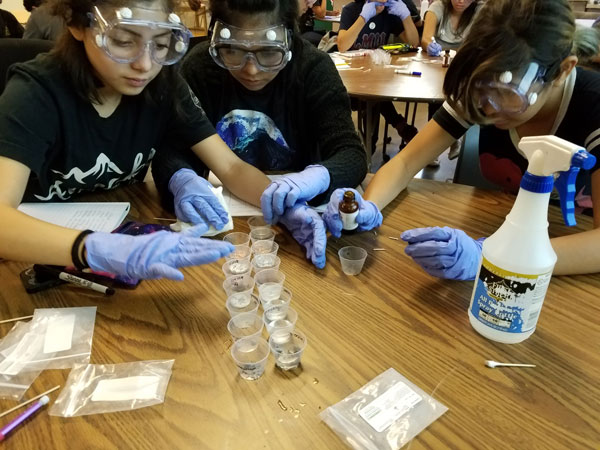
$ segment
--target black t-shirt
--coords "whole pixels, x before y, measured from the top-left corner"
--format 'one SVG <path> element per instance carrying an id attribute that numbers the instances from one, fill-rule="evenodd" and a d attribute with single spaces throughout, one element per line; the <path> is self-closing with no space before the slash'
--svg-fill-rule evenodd
<path id="1" fill-rule="evenodd" d="M 111 189 L 121 184 L 142 180 L 156 151 L 164 141 L 175 141 L 188 148 L 216 132 L 200 108 L 194 105 L 191 92 L 180 77 L 177 86 L 165 90 L 165 95 L 157 105 L 151 105 L 141 96 L 123 96 L 120 104 L 109 118 L 100 117 L 90 101 L 84 101 L 75 94 L 69 78 L 61 69 L 55 56 L 44 54 L 29 62 L 15 65 L 9 71 L 9 81 L 0 99 L 0 155 L 17 161 L 32 169 L 24 201 L 54 201 L 65 200 L 80 192 L 98 189 Z M 171 95 L 177 95 L 186 117 L 185 121 L 175 112 Z"/>
<path id="2" fill-rule="evenodd" d="M 386 8 L 381 13 L 376 15 L 363 27 L 351 49 L 352 50 L 377 48 L 388 43 L 391 33 L 397 36 L 404 31 L 404 26 L 399 17 L 388 13 Z M 347 30 L 353 25 L 360 16 L 364 4 L 360 3 L 352 2 L 343 7 L 340 20 L 340 30 Z"/>
<path id="3" fill-rule="evenodd" d="M 346 186 L 357 186 L 367 173 L 366 154 L 354 127 L 347 92 L 330 57 L 296 35 L 293 39 L 292 59 L 265 88 L 257 92 L 247 90 L 224 69 L 218 66 L 212 59 L 208 51 L 208 43 L 198 44 L 186 57 L 182 66 L 182 74 L 200 101 L 210 121 L 214 124 L 218 134 L 240 158 L 264 171 L 299 171 L 311 164 L 321 164 L 329 170 L 331 182 L 329 190 L 316 198 L 314 202 L 325 201 L 334 189 Z M 199 172 L 201 168 L 194 165 L 194 161 L 184 155 L 174 156 L 175 150 L 167 158 L 160 158 L 160 165 L 171 170 L 158 175 L 153 171 L 155 182 L 163 187 L 162 194 L 168 195 L 164 187 L 170 173 L 182 167 L 189 167 Z"/>
<path id="4" fill-rule="evenodd" d="M 577 68 L 569 76 L 565 83 L 563 97 L 556 120 L 550 133 L 586 149 L 597 158 L 596 166 L 589 171 L 581 171 L 577 178 L 576 203 L 582 209 L 591 208 L 591 174 L 600 168 L 600 73 Z M 528 166 L 528 160 L 521 155 L 517 147 L 520 139 L 515 129 L 503 130 L 490 125 L 481 127 L 479 140 L 480 168 L 484 177 L 509 192 L 517 193 L 521 179 Z M 439 125 L 457 139 L 464 134 L 471 124 L 461 118 L 458 114 L 447 102 L 436 112 L 433 118 Z"/>

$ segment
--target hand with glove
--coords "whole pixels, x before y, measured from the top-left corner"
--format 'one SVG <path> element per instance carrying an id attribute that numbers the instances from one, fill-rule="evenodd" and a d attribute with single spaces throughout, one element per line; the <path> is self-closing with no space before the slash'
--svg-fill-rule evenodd
<path id="1" fill-rule="evenodd" d="M 261 197 L 261 205 L 264 218 L 269 223 L 273 223 L 277 222 L 278 218 L 283 215 L 286 208 L 290 208 L 298 203 L 303 203 L 326 191 L 329 187 L 330 181 L 329 171 L 323 165 L 309 165 L 301 172 L 288 174 L 271 182 L 264 191 Z"/>
<path id="2" fill-rule="evenodd" d="M 235 248 L 229 243 L 199 237 L 208 230 L 208 224 L 202 224 L 180 233 L 161 231 L 150 234 L 134 236 L 122 234 L 95 232 L 86 237 L 85 242 L 86 259 L 90 268 L 95 271 L 122 275 L 132 279 L 151 279 L 164 277 L 175 280 L 183 280 L 183 274 L 176 268 L 210 263 L 232 252 Z"/>
<path id="3" fill-rule="evenodd" d="M 398 17 L 403 21 L 411 15 L 409 10 L 405 3 L 401 0 L 390 0 L 385 3 L 386 8 L 387 7 L 389 14 L 394 15 Z"/>
<path id="4" fill-rule="evenodd" d="M 339 205 L 346 191 L 352 191 L 355 196 L 355 200 L 359 206 L 359 211 L 356 220 L 358 226 L 355 230 L 364 231 L 379 227 L 382 223 L 382 215 L 378 208 L 373 202 L 363 199 L 356 189 L 342 188 L 335 190 L 332 194 L 326 210 L 323 214 L 323 219 L 332 235 L 339 238 L 342 230 L 342 221 L 339 214 Z"/>
<path id="5" fill-rule="evenodd" d="M 429 274 L 441 278 L 460 280 L 474 280 L 478 271 L 481 257 L 482 243 L 485 238 L 474 240 L 461 230 L 445 227 L 433 227 L 429 228 L 419 228 L 406 231 L 400 237 L 409 244 L 405 249 L 405 253 L 410 256 Z"/>
<path id="6" fill-rule="evenodd" d="M 326 260 L 326 249 L 327 241 L 325 224 L 317 212 L 306 205 L 298 204 L 291 208 L 287 209 L 281 218 L 280 222 L 289 230 L 296 241 L 306 248 L 306 256 L 317 268 L 321 269 L 325 266 Z"/>
<path id="7" fill-rule="evenodd" d="M 205 179 L 199 176 L 192 169 L 179 169 L 171 178 L 168 186 L 170 191 L 174 196 L 175 214 L 180 221 L 190 223 L 195 225 L 204 223 L 208 223 L 218 230 L 224 227 L 228 222 L 228 214 L 215 195 L 212 191 L 212 185 Z"/>
<path id="8" fill-rule="evenodd" d="M 441 54 L 442 50 L 442 46 L 438 43 L 436 42 L 434 37 L 432 37 L 432 42 L 428 45 L 426 50 L 427 50 L 428 55 L 433 56 L 438 56 Z"/>
<path id="9" fill-rule="evenodd" d="M 363 6 L 360 15 L 367 23 L 380 12 L 382 11 L 385 4 L 384 2 L 376 2 L 366 1 Z M 379 10 L 376 8 L 380 8 Z"/>

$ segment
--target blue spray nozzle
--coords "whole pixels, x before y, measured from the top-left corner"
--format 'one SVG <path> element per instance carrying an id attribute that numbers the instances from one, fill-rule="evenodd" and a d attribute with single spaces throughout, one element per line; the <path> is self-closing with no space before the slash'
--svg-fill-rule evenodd
<path id="1" fill-rule="evenodd" d="M 576 225 L 575 214 L 575 184 L 578 173 L 581 168 L 588 170 L 595 166 L 596 161 L 595 157 L 584 150 L 579 150 L 573 154 L 571 161 L 571 168 L 567 171 L 563 171 L 555 181 L 555 185 L 559 194 L 563 218 L 567 226 L 572 226 Z"/>

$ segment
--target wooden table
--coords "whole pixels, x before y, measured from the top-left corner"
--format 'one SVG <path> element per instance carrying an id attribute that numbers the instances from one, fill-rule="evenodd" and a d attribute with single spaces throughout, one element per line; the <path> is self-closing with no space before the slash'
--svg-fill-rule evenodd
<path id="1" fill-rule="evenodd" d="M 365 145 L 369 162 L 372 154 L 372 136 L 374 132 L 374 114 L 380 113 L 376 105 L 381 101 L 400 101 L 407 102 L 405 114 L 410 123 L 414 123 L 417 103 L 439 103 L 444 101 L 443 86 L 444 77 L 447 69 L 441 66 L 441 57 L 431 57 L 425 54 L 417 58 L 415 53 L 393 56 L 391 66 L 380 66 L 373 64 L 368 56 L 362 57 L 356 57 L 349 60 L 351 68 L 339 70 L 340 76 L 350 96 L 355 97 L 366 103 L 366 128 L 364 136 Z M 396 66 L 406 66 L 411 71 L 422 72 L 422 77 L 394 73 Z M 412 122 L 409 120 L 409 103 L 414 103 Z"/>
<path id="2" fill-rule="evenodd" d="M 91 363 L 117 363 L 141 360 L 176 359 L 164 404 L 128 412 L 65 418 L 52 417 L 44 410 L 10 436 L 4 445 L 8 449 L 68 448 L 135 449 L 345 449 L 345 445 L 317 416 L 391 366 L 450 409 L 416 438 L 409 449 L 472 448 L 556 449 L 597 448 L 600 441 L 600 275 L 553 278 L 535 334 L 521 345 L 502 345 L 486 340 L 471 329 L 466 315 L 473 283 L 438 280 L 427 275 L 403 253 L 404 243 L 387 238 L 415 226 L 446 225 L 461 228 L 473 236 L 490 235 L 501 223 L 515 198 L 464 186 L 413 179 L 407 190 L 384 211 L 385 222 L 379 230 L 329 240 L 326 269 L 317 270 L 305 260 L 302 249 L 284 231 L 276 237 L 287 285 L 293 292 L 292 304 L 299 314 L 297 326 L 309 337 L 301 371 L 280 372 L 270 357 L 265 375 L 253 383 L 239 378 L 229 352 L 230 344 L 220 262 L 186 270 L 186 282 L 144 281 L 135 291 L 121 291 L 109 298 L 66 285 L 34 295 L 25 294 L 17 275 L 27 264 L 1 261 L 0 319 L 28 315 L 36 308 L 53 307 L 98 306 Z M 146 221 L 167 214 L 157 206 L 152 184 L 138 184 L 99 198 L 132 202 L 131 218 Z M 336 250 L 351 244 L 363 246 L 370 253 L 361 275 L 354 277 L 345 276 L 340 269 Z M 29 398 L 57 384 L 64 385 L 69 370 L 43 371 L 25 397 Z M 485 359 L 538 364 L 536 369 L 489 369 L 484 366 Z M 558 209 L 551 208 L 551 235 L 577 232 L 562 225 Z M 244 218 L 236 220 L 236 230 L 248 231 Z M 579 217 L 579 229 L 592 227 L 589 219 Z M 0 411 L 16 403 L 0 401 Z M 10 323 L 0 327 L 2 336 L 10 330 Z"/>

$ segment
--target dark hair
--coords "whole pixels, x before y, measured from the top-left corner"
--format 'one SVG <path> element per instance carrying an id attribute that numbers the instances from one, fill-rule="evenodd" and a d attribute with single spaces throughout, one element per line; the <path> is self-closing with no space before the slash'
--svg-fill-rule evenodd
<path id="1" fill-rule="evenodd" d="M 102 103 L 97 89 L 102 87 L 102 83 L 95 75 L 91 64 L 88 59 L 83 43 L 75 39 L 70 32 L 64 32 L 57 41 L 51 53 L 57 57 L 62 68 L 68 75 L 78 96 L 85 100 L 90 100 L 95 103 Z M 88 13 L 92 12 L 94 5 L 100 8 L 104 6 L 117 7 L 139 5 L 156 2 L 155 0 L 53 0 L 52 9 L 54 14 L 63 17 L 67 26 L 83 29 L 89 27 L 90 23 Z M 157 103 L 164 95 L 165 86 L 169 86 L 176 75 L 176 69 L 172 66 L 165 66 L 146 88 L 142 93 L 144 99 L 150 103 Z M 162 0 L 165 11 L 169 12 L 174 9 L 174 0 Z"/>
<path id="2" fill-rule="evenodd" d="M 29 12 L 30 12 L 35 8 L 40 6 L 42 2 L 42 0 L 23 0 L 23 5 L 25 9 Z"/>
<path id="3" fill-rule="evenodd" d="M 489 79 L 502 72 L 521 68 L 534 61 L 547 68 L 546 81 L 554 80 L 560 73 L 560 62 L 572 52 L 575 29 L 574 17 L 568 0 L 494 0 L 486 2 L 480 10 L 466 39 L 464 40 L 446 74 L 443 87 L 444 93 L 449 103 L 475 122 L 484 122 L 485 118 L 480 112 L 472 92 L 477 82 Z"/>
<path id="4" fill-rule="evenodd" d="M 475 0 L 463 12 L 459 20 L 456 30 L 456 35 L 462 38 L 462 34 L 471 22 L 476 12 L 479 2 Z M 447 22 L 450 18 L 453 9 L 452 0 L 441 0 L 444 6 L 444 14 L 440 21 L 440 27 L 445 27 Z"/>
<path id="5" fill-rule="evenodd" d="M 245 14 L 249 15 L 260 14 L 264 14 L 271 15 L 274 23 L 282 23 L 290 30 L 297 31 L 298 27 L 297 23 L 299 15 L 298 0 L 210 0 L 210 9 L 213 21 L 219 20 L 232 25 L 236 25 L 238 14 Z"/>

